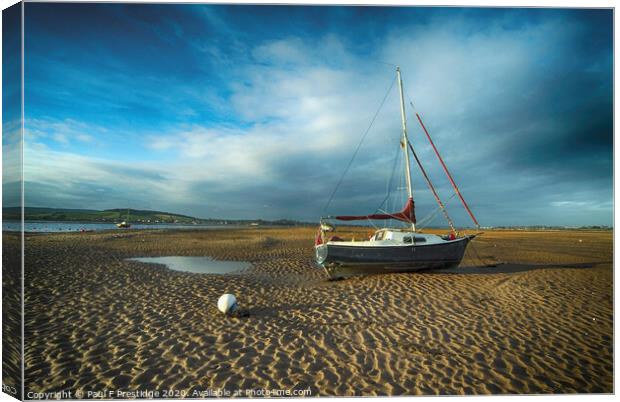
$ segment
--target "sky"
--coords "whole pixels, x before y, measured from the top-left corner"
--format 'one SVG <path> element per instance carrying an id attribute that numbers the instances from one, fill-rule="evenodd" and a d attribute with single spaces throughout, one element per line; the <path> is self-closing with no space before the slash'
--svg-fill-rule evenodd
<path id="1" fill-rule="evenodd" d="M 422 118 L 476 217 L 482 226 L 519 225 L 613 225 L 613 77 L 612 10 L 577 9 L 267 6 L 27 3 L 25 13 L 25 116 L 24 161 L 25 199 L 26 206 L 101 209 L 125 207 L 175 212 L 203 218 L 273 219 L 288 218 L 315 222 L 324 215 L 372 213 L 379 209 L 401 210 L 405 197 L 400 139 L 400 108 L 393 64 L 401 66 L 410 139 L 458 227 L 471 225 L 416 120 L 410 100 Z M 413 166 L 412 173 L 418 220 L 431 226 L 445 224 L 419 171 Z M 378 114 L 344 177 L 343 173 L 378 109 Z M 9 133 L 16 123 L 4 114 L 4 132 Z"/>

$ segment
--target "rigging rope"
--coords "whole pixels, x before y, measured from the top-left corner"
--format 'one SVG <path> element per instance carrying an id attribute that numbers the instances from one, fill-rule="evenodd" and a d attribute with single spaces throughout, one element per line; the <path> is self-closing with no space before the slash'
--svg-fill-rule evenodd
<path id="1" fill-rule="evenodd" d="M 389 88 L 386 93 L 383 99 L 371 121 L 368 127 L 364 133 L 353 154 L 351 159 L 333 191 L 323 209 L 323 212 L 325 212 L 329 206 L 348 171 L 361 147 L 361 146 L 374 123 L 380 112 L 386 100 L 394 85 L 396 78 L 394 78 L 391 83 Z"/>
<path id="2" fill-rule="evenodd" d="M 423 130 L 442 166 L 445 173 L 460 199 L 463 205 L 476 226 L 476 227 L 480 228 L 480 226 L 462 195 L 458 187 L 454 181 L 449 171 L 437 149 L 428 132 L 420 116 L 417 112 L 412 102 L 410 100 L 410 104 L 417 118 L 417 119 Z"/>
<path id="3" fill-rule="evenodd" d="M 399 157 L 401 153 L 399 148 L 399 150 L 397 150 L 396 156 L 395 156 L 391 173 L 388 183 L 386 191 L 386 195 L 375 212 L 379 211 L 379 209 L 383 207 L 386 202 L 387 201 L 388 201 L 390 196 L 396 169 L 397 163 L 398 162 L 400 158 Z M 386 207 L 386 208 L 389 207 L 389 203 Z"/>
<path id="4" fill-rule="evenodd" d="M 428 215 L 422 219 L 421 218 L 420 223 L 418 223 L 419 230 L 425 229 L 431 221 L 437 214 L 441 209 L 440 207 L 437 207 Z M 453 193 L 448 199 L 444 205 L 447 205 L 456 195 L 456 193 Z"/>
<path id="5" fill-rule="evenodd" d="M 495 267 L 499 265 L 504 263 L 500 261 L 498 261 L 492 255 L 491 258 L 496 261 L 492 261 L 490 258 L 486 261 L 481 257 L 477 249 L 474 245 L 474 241 L 473 239 L 470 243 L 470 248 L 473 252 L 474 253 L 476 258 L 482 263 L 484 267 Z"/>
<path id="6" fill-rule="evenodd" d="M 408 145 L 423 175 L 438 204 L 452 231 L 452 232 L 456 233 L 456 230 L 452 221 L 448 214 L 446 209 L 428 176 L 419 159 L 411 143 L 408 140 Z"/>

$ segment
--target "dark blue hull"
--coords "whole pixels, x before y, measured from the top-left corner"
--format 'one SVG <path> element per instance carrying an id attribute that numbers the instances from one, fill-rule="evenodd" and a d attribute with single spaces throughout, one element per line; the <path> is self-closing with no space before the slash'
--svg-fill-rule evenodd
<path id="1" fill-rule="evenodd" d="M 437 244 L 427 244 L 421 245 L 405 244 L 397 246 L 362 246 L 330 244 L 321 245 L 316 247 L 316 261 L 333 277 L 380 273 L 409 272 L 425 269 L 434 269 L 455 267 L 459 265 L 464 255 L 468 243 L 475 236 L 468 236 L 462 238 Z"/>

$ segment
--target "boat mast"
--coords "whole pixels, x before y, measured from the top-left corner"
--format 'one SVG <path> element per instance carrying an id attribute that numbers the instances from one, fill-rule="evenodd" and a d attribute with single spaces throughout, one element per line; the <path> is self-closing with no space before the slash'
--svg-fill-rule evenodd
<path id="1" fill-rule="evenodd" d="M 400 69 L 397 65 L 396 69 L 399 86 L 400 100 L 401 111 L 402 131 L 403 135 L 402 140 L 402 145 L 405 156 L 407 188 L 408 194 L 409 199 L 413 199 L 413 193 L 411 181 L 410 164 L 408 149 L 408 140 L 406 122 L 405 107 L 402 81 Z M 415 223 L 411 222 L 411 228 L 414 233 L 415 231 Z"/>

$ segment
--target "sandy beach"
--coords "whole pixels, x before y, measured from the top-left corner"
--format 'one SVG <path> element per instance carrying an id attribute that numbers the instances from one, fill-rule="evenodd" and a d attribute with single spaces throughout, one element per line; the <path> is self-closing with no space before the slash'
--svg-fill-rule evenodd
<path id="1" fill-rule="evenodd" d="M 101 397 L 86 392 L 117 390 L 171 390 L 183 397 L 210 390 L 308 390 L 312 396 L 526 393 L 613 393 L 613 265 L 612 231 L 560 231 L 554 232 L 488 231 L 474 241 L 459 269 L 408 274 L 376 275 L 329 282 L 313 262 L 313 228 L 259 228 L 201 231 L 140 231 L 27 235 L 25 284 L 25 362 L 26 392 L 80 391 L 84 397 Z M 166 256 L 209 256 L 222 260 L 249 261 L 253 267 L 243 274 L 217 275 L 177 272 L 161 266 L 125 260 L 131 257 Z M 215 304 L 222 293 L 234 293 L 249 317 L 229 318 L 218 312 Z"/>

